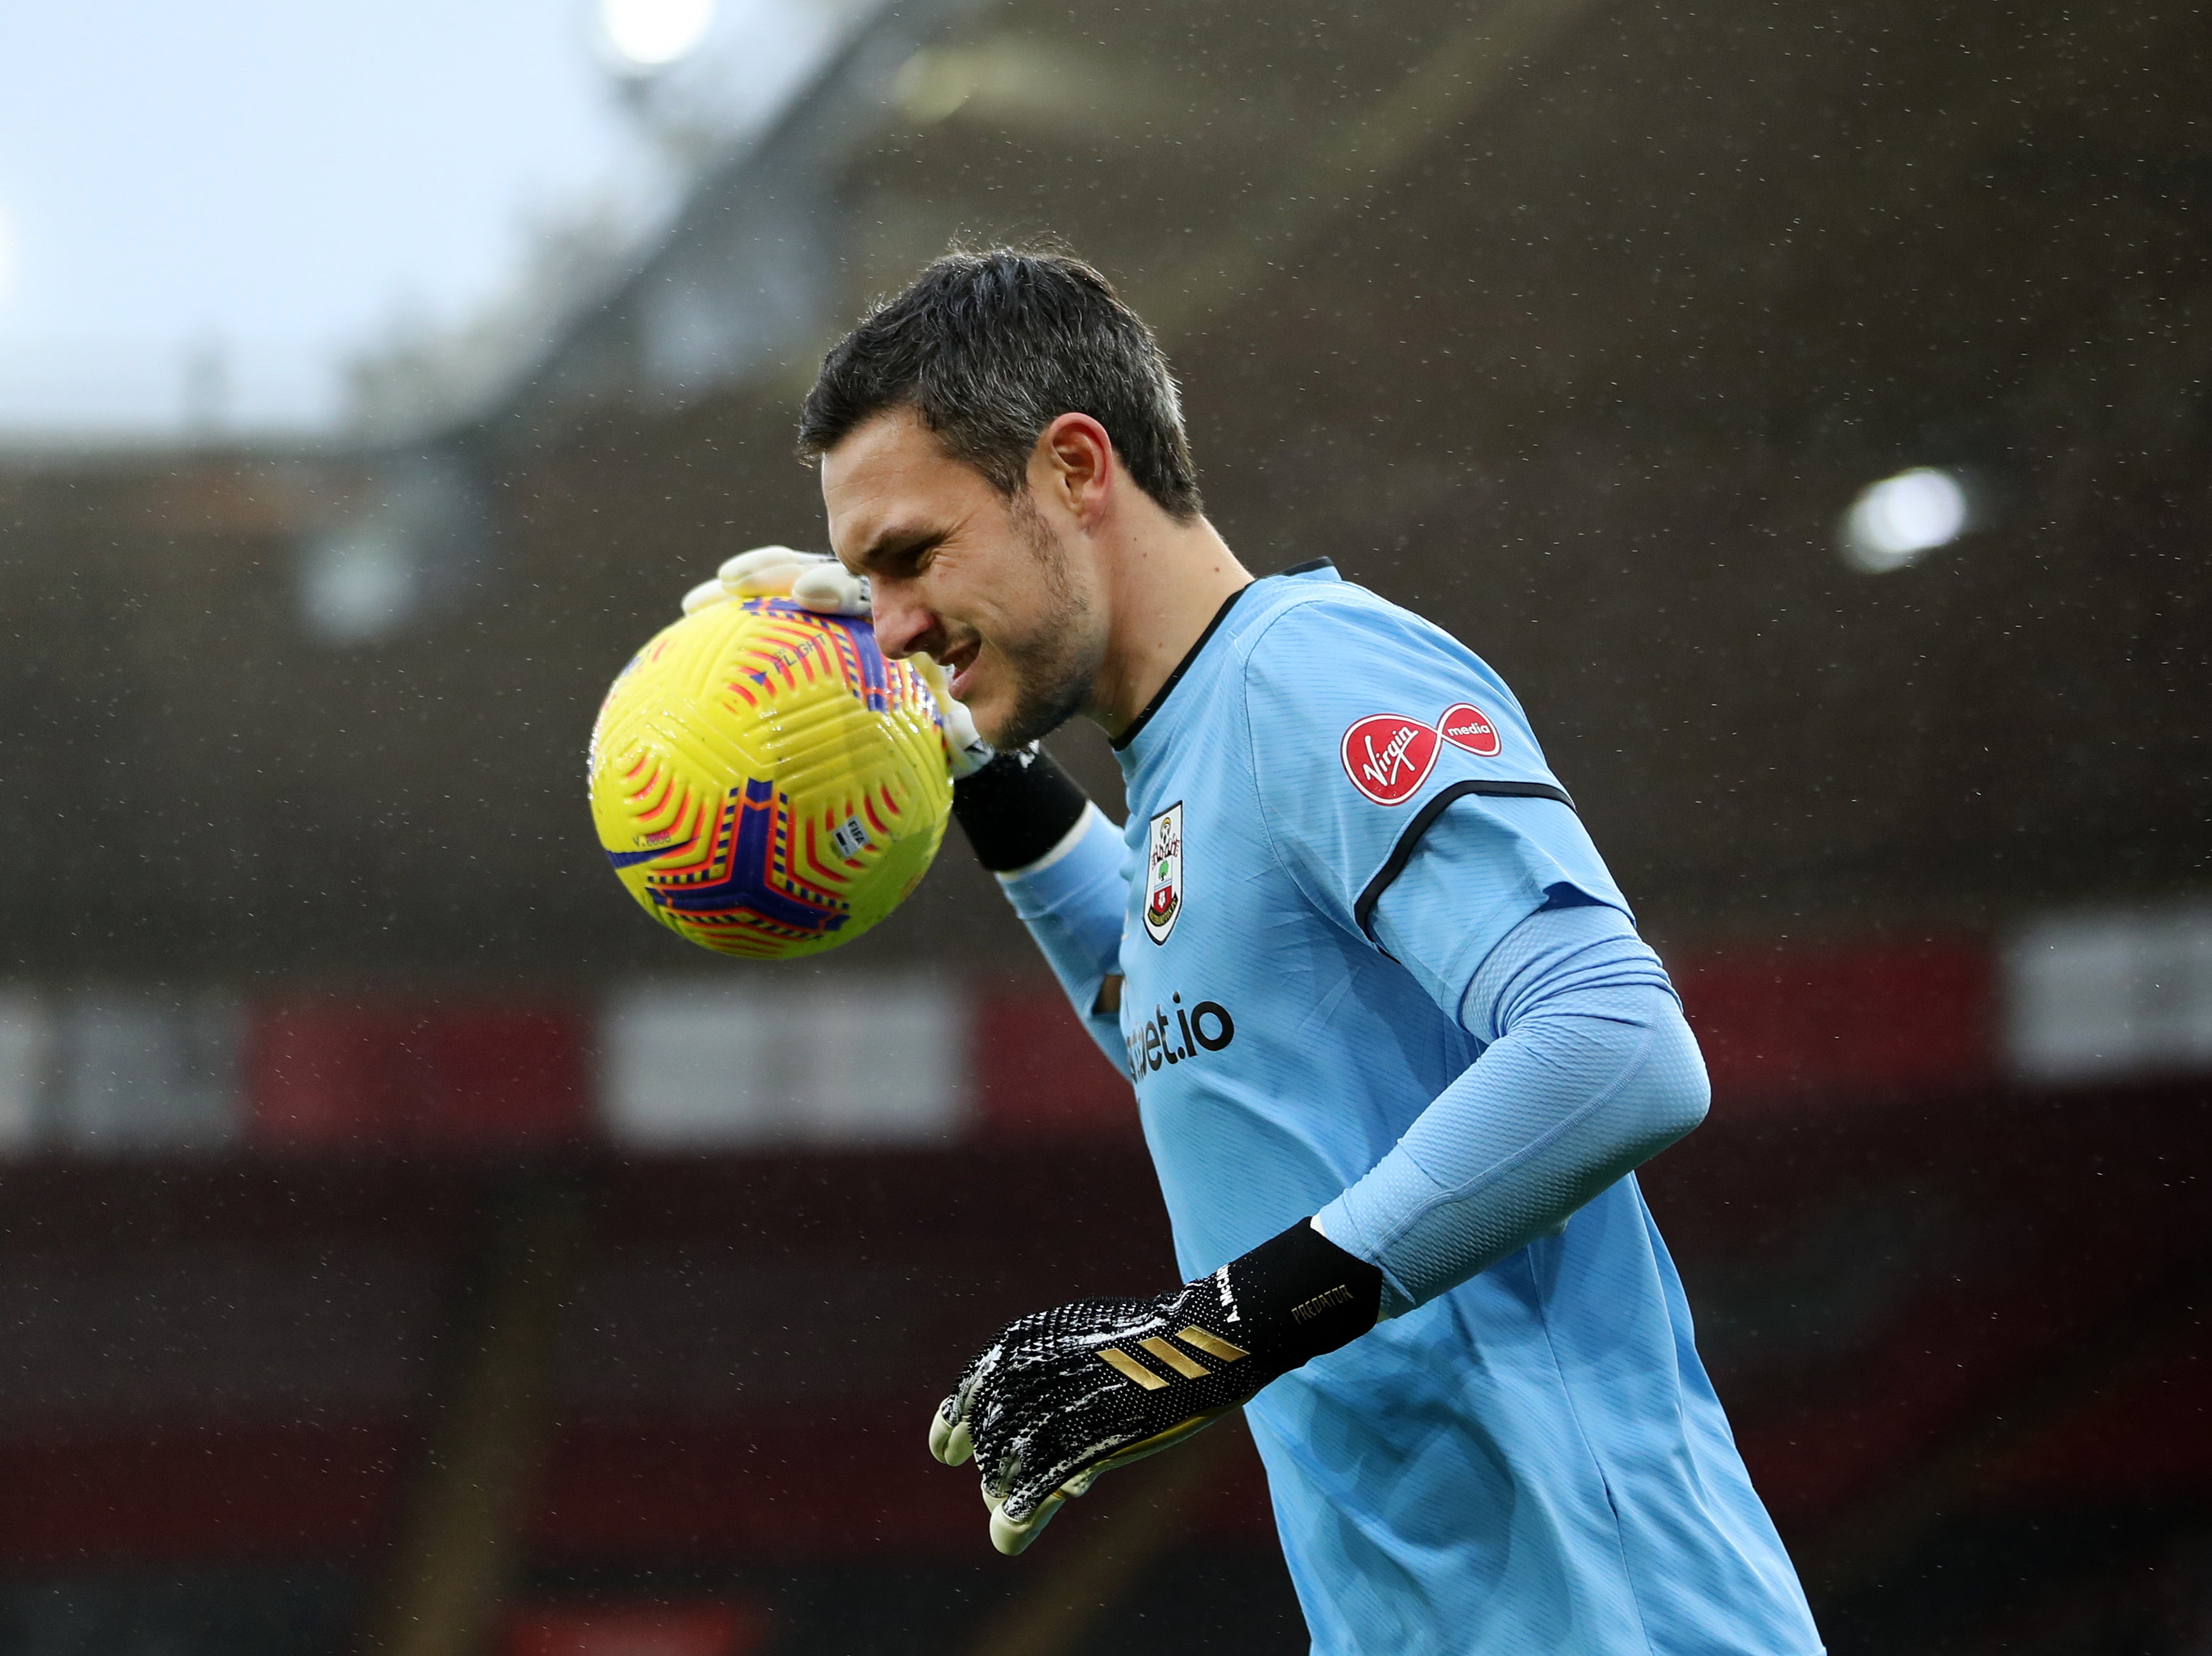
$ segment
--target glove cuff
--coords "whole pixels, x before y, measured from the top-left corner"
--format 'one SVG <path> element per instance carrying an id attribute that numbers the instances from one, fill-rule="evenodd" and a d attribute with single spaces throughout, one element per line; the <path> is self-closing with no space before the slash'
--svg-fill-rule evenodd
<path id="1" fill-rule="evenodd" d="M 954 783 L 952 809 L 983 867 L 994 873 L 1011 872 L 1030 866 L 1049 853 L 1084 816 L 1090 804 L 1081 789 L 1048 755 L 1037 749 L 1002 753 Z"/>
<path id="2" fill-rule="evenodd" d="M 1255 1353 L 1265 1356 L 1269 1368 L 1282 1373 L 1339 1348 L 1370 1331 L 1376 1324 L 1383 1285 L 1380 1269 L 1333 1243 L 1304 1219 L 1222 1268 L 1208 1283 L 1218 1295 L 1229 1327 L 1249 1329 Z"/>

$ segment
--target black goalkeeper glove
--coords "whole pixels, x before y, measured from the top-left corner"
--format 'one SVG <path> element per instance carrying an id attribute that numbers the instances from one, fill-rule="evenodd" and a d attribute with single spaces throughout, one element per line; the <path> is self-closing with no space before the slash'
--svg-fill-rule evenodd
<path id="1" fill-rule="evenodd" d="M 1004 1554 L 1023 1551 L 1066 1498 L 1085 1494 L 1100 1474 L 1177 1443 L 1249 1399 L 1273 1379 L 1369 1331 L 1378 1318 L 1382 1275 L 1303 1222 L 1210 1275 L 1152 1300 L 1084 1300 L 1011 1321 L 970 1364 L 931 1422 L 930 1451 L 951 1466 L 977 1457 L 993 1543 Z"/>

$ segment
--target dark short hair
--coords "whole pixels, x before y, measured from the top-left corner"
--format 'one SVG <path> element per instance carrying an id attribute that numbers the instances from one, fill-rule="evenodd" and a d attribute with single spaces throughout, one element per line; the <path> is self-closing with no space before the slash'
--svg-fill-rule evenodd
<path id="1" fill-rule="evenodd" d="M 953 458 L 973 465 L 1002 494 L 1012 497 L 1025 486 L 1028 463 L 1041 432 L 1062 413 L 1081 412 L 1100 422 L 1133 482 L 1178 520 L 1195 518 L 1202 506 L 1174 380 L 1154 336 L 1096 269 L 1060 252 L 1004 247 L 981 252 L 953 251 L 933 262 L 902 292 L 875 306 L 826 356 L 802 412 L 799 449 L 815 460 L 867 421 L 889 409 L 910 407 Z"/>

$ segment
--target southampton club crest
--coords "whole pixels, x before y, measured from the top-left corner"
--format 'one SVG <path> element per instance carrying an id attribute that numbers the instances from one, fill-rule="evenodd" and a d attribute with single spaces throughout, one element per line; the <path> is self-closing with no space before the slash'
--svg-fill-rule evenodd
<path id="1" fill-rule="evenodd" d="M 1156 944 L 1164 943 L 1173 930 L 1183 903 L 1182 846 L 1183 806 L 1180 801 L 1150 819 L 1144 923 L 1147 934 Z"/>

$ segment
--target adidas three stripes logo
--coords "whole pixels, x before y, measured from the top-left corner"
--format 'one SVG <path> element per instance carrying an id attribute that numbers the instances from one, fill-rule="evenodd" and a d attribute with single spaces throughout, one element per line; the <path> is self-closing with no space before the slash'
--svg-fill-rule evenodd
<path id="1" fill-rule="evenodd" d="M 1214 1373 L 1168 1338 L 1154 1336 L 1135 1342 L 1137 1347 L 1177 1375 L 1186 1379 L 1200 1379 Z M 1135 1357 L 1118 1347 L 1107 1347 L 1097 1353 L 1100 1359 L 1130 1381 L 1148 1391 L 1164 1388 L 1171 1382 Z M 1226 1365 L 1250 1356 L 1248 1351 L 1194 1325 L 1178 1330 L 1173 1338 Z"/>

